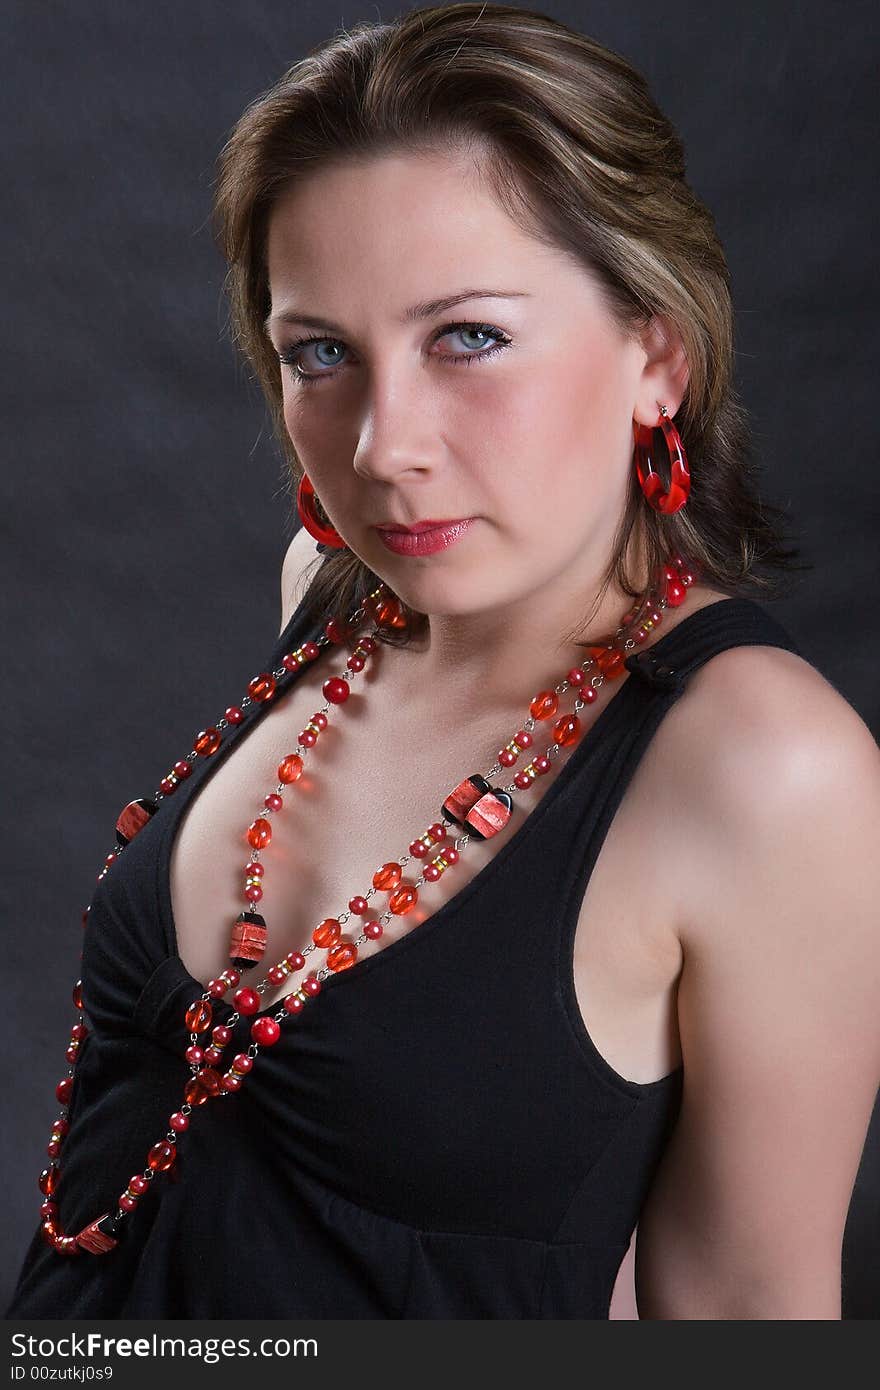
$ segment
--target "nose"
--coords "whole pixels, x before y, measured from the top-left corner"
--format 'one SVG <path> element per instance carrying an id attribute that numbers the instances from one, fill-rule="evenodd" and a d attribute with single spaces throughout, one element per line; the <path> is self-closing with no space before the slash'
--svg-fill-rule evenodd
<path id="1" fill-rule="evenodd" d="M 404 383 L 398 371 L 393 383 L 389 378 L 378 379 L 374 374 L 369 400 L 366 405 L 353 462 L 354 472 L 367 480 L 390 483 L 407 476 L 431 475 L 439 462 L 440 436 L 433 423 L 433 415 L 426 397 L 426 388 L 408 377 Z"/>

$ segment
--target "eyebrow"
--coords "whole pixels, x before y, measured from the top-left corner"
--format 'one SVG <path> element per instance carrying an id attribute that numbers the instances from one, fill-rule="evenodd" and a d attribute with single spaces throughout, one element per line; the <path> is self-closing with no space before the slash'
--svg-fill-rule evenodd
<path id="1" fill-rule="evenodd" d="M 418 303 L 405 310 L 400 321 L 404 323 L 409 323 L 432 317 L 458 304 L 472 299 L 485 298 L 508 299 L 531 297 L 526 291 L 500 291 L 489 289 L 471 288 L 435 299 Z M 268 331 L 272 323 L 298 323 L 308 327 L 340 333 L 344 331 L 339 325 L 323 318 L 305 314 L 292 306 L 266 317 L 263 330 Z"/>

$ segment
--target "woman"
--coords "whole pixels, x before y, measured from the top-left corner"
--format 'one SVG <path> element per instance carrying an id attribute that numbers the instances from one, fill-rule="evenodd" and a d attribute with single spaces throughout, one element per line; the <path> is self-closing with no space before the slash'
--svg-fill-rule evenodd
<path id="1" fill-rule="evenodd" d="M 794 560 L 754 487 L 744 414 L 732 391 L 732 312 L 725 261 L 710 215 L 685 184 L 682 146 L 637 73 L 618 56 L 537 12 L 469 3 L 412 12 L 391 24 L 358 25 L 295 66 L 244 113 L 221 156 L 216 203 L 237 341 L 260 376 L 304 520 L 284 561 L 282 633 L 262 672 L 119 825 L 120 852 L 100 878 L 85 929 L 79 1018 L 43 1184 L 42 1216 L 7 1317 L 603 1318 L 636 1223 L 638 1313 L 647 1318 L 840 1318 L 840 1252 L 844 1220 L 878 1082 L 880 952 L 872 917 L 878 882 L 869 834 L 880 816 L 878 752 L 868 729 L 751 594 L 772 595 Z"/>

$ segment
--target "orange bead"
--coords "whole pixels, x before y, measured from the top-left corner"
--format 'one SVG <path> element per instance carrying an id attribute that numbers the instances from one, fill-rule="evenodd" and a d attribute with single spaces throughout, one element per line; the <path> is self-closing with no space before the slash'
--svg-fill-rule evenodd
<path id="1" fill-rule="evenodd" d="M 206 1031 L 210 1027 L 212 1020 L 212 1009 L 209 1001 L 197 1000 L 187 1010 L 185 1016 L 186 1025 L 189 1031 L 198 1033 Z"/>
<path id="2" fill-rule="evenodd" d="M 557 692 L 545 690 L 535 696 L 530 705 L 530 715 L 536 720 L 545 720 L 556 714 L 559 702 Z"/>
<path id="3" fill-rule="evenodd" d="M 380 867 L 373 875 L 372 883 L 374 888 L 384 891 L 389 891 L 396 888 L 400 884 L 402 876 L 402 869 L 400 864 L 395 862 L 388 862 Z"/>
<path id="4" fill-rule="evenodd" d="M 606 649 L 598 649 L 596 660 L 599 670 L 605 675 L 606 679 L 613 679 L 623 674 L 625 656 L 624 652 L 618 648 Z"/>
<path id="5" fill-rule="evenodd" d="M 337 919 L 329 918 L 321 922 L 314 930 L 312 934 L 312 939 L 315 945 L 323 948 L 330 947 L 339 940 L 342 930 L 341 925 Z"/>
<path id="6" fill-rule="evenodd" d="M 216 752 L 220 745 L 222 737 L 219 731 L 212 727 L 199 733 L 194 745 L 195 751 L 202 756 L 208 756 Z"/>
<path id="7" fill-rule="evenodd" d="M 337 972 L 349 968 L 355 964 L 358 955 L 357 948 L 354 942 L 347 938 L 344 938 L 327 953 L 327 964 L 332 970 Z"/>
<path id="8" fill-rule="evenodd" d="M 580 719 L 575 715 L 568 714 L 562 717 L 553 726 L 553 738 L 555 743 L 564 746 L 575 742 L 580 732 Z"/>
<path id="9" fill-rule="evenodd" d="M 270 843 L 272 836 L 272 830 L 269 822 L 265 818 L 259 817 L 252 823 L 247 832 L 248 843 L 255 849 L 262 849 Z"/>
<path id="10" fill-rule="evenodd" d="M 294 783 L 301 777 L 304 765 L 301 757 L 294 753 L 285 757 L 277 767 L 279 781 L 286 784 Z"/>
<path id="11" fill-rule="evenodd" d="M 391 897 L 389 901 L 389 909 L 396 915 L 403 915 L 410 911 L 418 901 L 418 889 L 411 884 L 403 884 Z"/>

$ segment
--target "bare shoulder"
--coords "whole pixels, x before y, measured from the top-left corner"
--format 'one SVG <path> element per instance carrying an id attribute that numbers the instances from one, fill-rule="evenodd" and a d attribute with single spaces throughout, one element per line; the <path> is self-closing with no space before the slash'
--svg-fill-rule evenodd
<path id="1" fill-rule="evenodd" d="M 824 796 L 849 803 L 850 815 L 870 812 L 880 794 L 880 747 L 855 709 L 818 670 L 794 652 L 769 646 L 739 646 L 718 654 L 692 675 L 684 695 L 669 715 L 668 753 L 685 779 L 688 798 L 704 824 L 707 811 L 722 812 L 727 829 L 755 827 L 786 812 L 796 816 L 807 800 L 816 815 L 816 799 Z"/>
<path id="2" fill-rule="evenodd" d="M 315 540 L 302 525 L 290 542 L 284 556 L 281 573 L 281 620 L 280 633 L 286 628 L 295 609 L 303 597 L 307 586 L 306 580 L 311 578 L 313 570 L 312 562 L 319 558 Z"/>
<path id="3" fill-rule="evenodd" d="M 873 860 L 872 844 L 880 818 L 880 747 L 855 709 L 818 670 L 794 652 L 769 646 L 739 646 L 718 654 L 693 674 L 682 697 L 664 719 L 662 752 L 663 766 L 680 807 L 692 895 L 688 914 L 693 931 L 712 920 L 719 874 L 733 885 L 773 854 L 778 864 L 806 870 L 801 876 L 804 885 L 812 879 L 802 859 L 809 853 L 816 854 L 826 876 L 846 875 L 859 851 Z M 849 836 L 850 850 L 841 841 Z"/>
<path id="4" fill-rule="evenodd" d="M 676 920 L 683 961 L 676 1004 L 686 1087 L 680 1117 L 640 1222 L 636 1277 L 641 1317 L 840 1318 L 840 1241 L 880 1075 L 880 936 L 877 912 L 880 876 L 875 834 L 880 823 L 880 750 L 870 730 L 840 693 L 804 659 L 781 648 L 733 647 L 700 667 L 661 725 L 661 754 L 675 806 Z"/>

